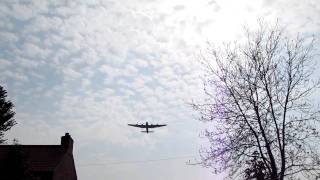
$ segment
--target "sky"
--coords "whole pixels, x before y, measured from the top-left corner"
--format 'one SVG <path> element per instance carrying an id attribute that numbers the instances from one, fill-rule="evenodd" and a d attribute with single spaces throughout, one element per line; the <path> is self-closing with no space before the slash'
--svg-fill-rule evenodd
<path id="1" fill-rule="evenodd" d="M 208 144 L 202 137 L 201 132 L 210 125 L 197 121 L 198 115 L 188 104 L 194 100 L 203 99 L 202 84 L 202 69 L 198 61 L 199 55 L 208 42 L 219 43 L 238 40 L 243 36 L 243 26 L 255 27 L 259 18 L 263 18 L 271 22 L 278 20 L 290 32 L 319 36 L 320 28 L 320 0 L 242 0 L 108 0 L 68 0 L 63 1 L 27 0 L 0 0 L 0 83 L 8 92 L 8 97 L 15 105 L 16 118 L 17 124 L 6 135 L 9 144 L 16 137 L 21 144 L 60 144 L 60 138 L 65 132 L 69 132 L 74 140 L 74 154 L 78 180 L 103 180 L 108 179 L 153 180 L 189 180 L 200 179 L 204 180 L 221 179 L 222 175 L 213 175 L 209 169 L 196 165 L 187 165 L 199 161 L 199 149 Z M 153 123 L 165 123 L 169 126 L 156 129 L 154 133 L 148 134 L 140 133 L 140 129 L 126 126 L 130 123 L 143 123 L 147 121 Z"/>

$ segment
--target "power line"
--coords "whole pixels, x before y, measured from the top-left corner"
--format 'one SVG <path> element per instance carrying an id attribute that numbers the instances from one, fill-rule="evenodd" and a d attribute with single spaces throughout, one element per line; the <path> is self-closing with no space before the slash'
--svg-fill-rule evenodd
<path id="1" fill-rule="evenodd" d="M 186 156 L 179 156 L 166 158 L 156 159 L 141 160 L 129 161 L 115 161 L 100 163 L 94 163 L 82 164 L 78 165 L 81 167 L 92 166 L 100 166 L 113 165 L 130 164 L 148 163 L 152 162 L 165 161 L 180 159 L 183 159 L 195 157 L 194 155 L 188 155 Z"/>

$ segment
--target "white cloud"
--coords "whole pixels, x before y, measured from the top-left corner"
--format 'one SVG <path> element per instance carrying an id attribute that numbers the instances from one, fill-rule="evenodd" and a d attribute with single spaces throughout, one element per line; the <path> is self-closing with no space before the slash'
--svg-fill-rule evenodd
<path id="1" fill-rule="evenodd" d="M 12 67 L 12 63 L 9 61 L 5 59 L 0 59 L 0 69 L 3 70 L 4 70 L 10 67 L 11 65 Z"/>
<path id="2" fill-rule="evenodd" d="M 17 65 L 27 69 L 32 69 L 38 67 L 40 62 L 35 60 L 32 60 L 21 57 L 17 57 Z"/>
<path id="3" fill-rule="evenodd" d="M 78 72 L 75 70 L 71 68 L 67 68 L 63 69 L 64 76 L 66 79 L 67 80 L 75 80 L 81 77 L 83 75 L 79 72 Z"/>
<path id="4" fill-rule="evenodd" d="M 38 15 L 40 16 L 37 16 L 29 23 L 27 25 L 24 29 L 24 34 L 35 33 L 53 31 L 59 31 L 59 28 L 63 26 L 63 20 L 60 18 L 56 17 L 52 17 L 43 15 Z"/>
<path id="5" fill-rule="evenodd" d="M 1 42 L 4 43 L 8 44 L 9 43 L 15 43 L 19 40 L 17 36 L 13 33 L 4 31 L 0 32 L 0 34 Z"/>
<path id="6" fill-rule="evenodd" d="M 2 71 L 2 73 L 1 73 L 4 78 L 8 78 L 5 80 L 8 80 L 10 78 L 19 82 L 24 82 L 28 80 L 29 78 L 25 75 L 18 72 L 12 72 L 8 70 L 4 70 L 6 71 Z"/>

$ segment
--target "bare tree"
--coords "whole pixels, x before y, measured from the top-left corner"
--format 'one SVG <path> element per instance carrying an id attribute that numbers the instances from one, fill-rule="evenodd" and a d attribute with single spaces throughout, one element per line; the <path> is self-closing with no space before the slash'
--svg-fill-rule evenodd
<path id="1" fill-rule="evenodd" d="M 213 125 L 212 130 L 205 130 L 205 136 L 209 139 L 210 148 L 200 149 L 202 165 L 213 168 L 215 173 L 227 170 L 231 179 L 243 179 L 255 170 L 249 172 L 251 168 L 259 167 L 257 173 L 265 179 L 278 180 L 293 179 L 301 177 L 314 178 L 319 174 L 320 162 L 318 151 L 319 133 L 319 114 L 310 101 L 312 90 L 318 87 L 319 83 L 313 80 L 314 63 L 313 52 L 314 38 L 292 38 L 286 37 L 284 31 L 278 25 L 272 26 L 261 23 L 256 31 L 246 30 L 246 40 L 240 43 L 228 44 L 219 49 L 209 44 L 208 52 L 203 54 L 201 62 L 203 63 L 205 71 L 204 91 L 206 95 L 205 101 L 201 103 L 193 103 L 193 107 L 201 114 L 200 121 L 210 121 Z"/>
<path id="2" fill-rule="evenodd" d="M 5 94 L 7 93 L 3 87 L 1 85 L 0 88 L 0 144 L 4 142 L 5 141 L 4 136 L 4 132 L 9 130 L 10 128 L 16 124 L 15 120 L 14 119 L 14 112 L 12 109 L 14 106 L 12 102 L 6 99 L 7 95 Z"/>

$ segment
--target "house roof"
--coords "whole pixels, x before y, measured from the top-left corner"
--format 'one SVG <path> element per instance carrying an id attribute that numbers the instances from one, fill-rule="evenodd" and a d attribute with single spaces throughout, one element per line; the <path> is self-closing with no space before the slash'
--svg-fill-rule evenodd
<path id="1" fill-rule="evenodd" d="M 65 135 L 61 137 L 61 145 L 0 145 L 0 167 L 7 166 L 6 162 L 7 163 L 15 162 L 15 159 L 19 158 L 18 161 L 23 160 L 31 171 L 54 171 L 57 166 L 58 166 L 65 156 L 67 154 L 71 155 L 72 161 L 73 163 L 73 157 L 72 153 L 73 149 L 73 140 L 69 134 L 70 133 L 66 133 Z M 74 164 L 73 167 L 74 170 Z"/>
<path id="2" fill-rule="evenodd" d="M 65 153 L 64 147 L 63 149 L 61 145 L 18 145 L 22 152 L 23 152 L 28 163 L 29 168 L 33 171 L 53 171 L 54 169 L 59 163 L 62 159 Z M 7 157 L 10 151 L 14 146 L 15 145 L 0 145 L 0 162 L 5 162 L 5 158 Z"/>

